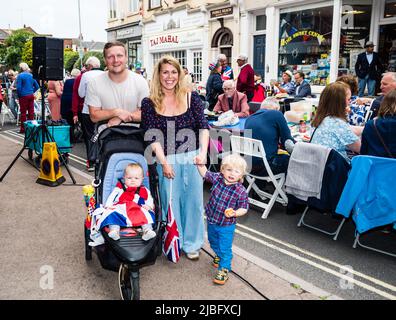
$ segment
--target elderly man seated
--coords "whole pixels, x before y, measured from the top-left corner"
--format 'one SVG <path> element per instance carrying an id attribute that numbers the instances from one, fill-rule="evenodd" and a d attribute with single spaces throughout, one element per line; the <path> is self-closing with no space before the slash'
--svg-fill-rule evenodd
<path id="1" fill-rule="evenodd" d="M 236 90 L 234 80 L 226 80 L 223 84 L 223 88 L 224 94 L 222 94 L 218 97 L 218 101 L 214 107 L 213 111 L 218 113 L 225 112 L 229 110 L 233 110 L 238 117 L 249 117 L 249 106 L 247 102 L 247 98 L 245 94 L 241 93 Z"/>
<path id="2" fill-rule="evenodd" d="M 381 95 L 372 102 L 371 108 L 372 114 L 370 118 L 372 119 L 377 116 L 378 112 L 378 111 L 383 100 L 385 95 L 386 95 L 391 91 L 395 89 L 396 89 L 396 72 L 385 72 L 381 80 Z"/>
<path id="3" fill-rule="evenodd" d="M 279 110 L 280 109 L 279 102 L 273 97 L 269 97 L 262 102 L 260 110 L 253 114 L 246 120 L 245 127 L 245 135 L 249 134 L 248 128 L 249 130 L 250 128 L 253 139 L 261 140 L 263 143 L 269 165 L 274 174 L 282 173 L 287 171 L 290 155 L 285 152 L 278 152 L 278 147 L 281 143 L 281 148 L 287 150 L 290 154 L 294 146 L 295 140 L 292 138 L 291 133 L 284 116 Z M 252 173 L 259 175 L 267 175 L 267 173 L 262 160 L 258 158 L 252 158 Z"/>

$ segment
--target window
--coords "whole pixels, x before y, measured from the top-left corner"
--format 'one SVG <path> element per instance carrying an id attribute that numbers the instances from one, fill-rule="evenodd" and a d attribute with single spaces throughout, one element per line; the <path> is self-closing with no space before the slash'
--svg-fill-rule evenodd
<path id="1" fill-rule="evenodd" d="M 156 8 L 161 6 L 161 0 L 150 0 L 150 9 Z"/>
<path id="2" fill-rule="evenodd" d="M 396 72 L 396 24 L 387 24 L 379 26 L 379 45 L 377 50 L 381 63 L 383 64 L 384 70 L 392 72 Z"/>
<path id="3" fill-rule="evenodd" d="M 198 51 L 200 52 L 193 52 L 193 67 L 194 81 L 197 82 L 201 82 L 202 80 L 202 51 Z"/>
<path id="4" fill-rule="evenodd" d="M 174 57 L 178 60 L 181 65 L 182 68 L 187 66 L 186 59 L 186 51 L 184 50 L 182 51 L 174 51 L 168 52 L 154 53 L 153 56 L 153 63 L 154 65 L 159 61 L 162 56 L 166 55 L 170 55 Z"/>
<path id="5" fill-rule="evenodd" d="M 333 11 L 333 7 L 329 6 L 327 7 L 315 8 L 298 11 L 284 12 L 280 14 L 280 30 L 279 53 L 279 78 L 284 70 L 298 70 L 304 72 L 306 76 L 305 79 L 313 85 L 326 85 L 330 69 L 330 58 L 332 31 Z"/>
<path id="6" fill-rule="evenodd" d="M 141 1 L 137 0 L 129 0 L 129 12 L 138 12 L 139 10 L 139 2 Z"/>
<path id="7" fill-rule="evenodd" d="M 109 0 L 109 17 L 110 19 L 114 19 L 117 18 L 117 14 L 116 9 L 117 11 L 116 4 L 116 0 Z"/>
<path id="8" fill-rule="evenodd" d="M 396 17 L 396 1 L 392 0 L 386 0 L 385 3 L 384 16 L 382 17 L 386 18 L 389 18 Z"/>
<path id="9" fill-rule="evenodd" d="M 266 28 L 266 16 L 264 15 L 258 15 L 260 16 L 256 16 L 256 31 L 258 31 L 265 30 Z"/>
<path id="10" fill-rule="evenodd" d="M 128 42 L 128 65 L 134 69 L 139 68 L 137 67 L 142 67 L 141 62 L 142 64 L 142 47 L 140 42 L 130 42 L 132 41 Z"/>
<path id="11" fill-rule="evenodd" d="M 371 1 L 367 1 L 361 0 L 359 4 L 353 4 L 356 2 L 349 0 L 343 2 L 341 21 L 340 46 L 339 63 L 338 75 L 347 74 L 355 74 L 354 68 L 358 54 L 364 51 L 364 43 L 369 40 L 370 25 L 371 17 Z"/>

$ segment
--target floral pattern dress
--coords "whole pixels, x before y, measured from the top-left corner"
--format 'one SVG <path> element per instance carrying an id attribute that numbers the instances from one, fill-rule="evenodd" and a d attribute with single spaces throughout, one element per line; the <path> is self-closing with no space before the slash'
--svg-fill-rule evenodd
<path id="1" fill-rule="evenodd" d="M 359 138 L 355 135 L 350 126 L 345 120 L 339 118 L 328 116 L 322 122 L 316 129 L 314 133 L 312 138 L 311 143 L 322 145 L 333 149 L 340 153 L 346 159 L 349 161 L 346 151 L 346 146 L 356 142 Z"/>

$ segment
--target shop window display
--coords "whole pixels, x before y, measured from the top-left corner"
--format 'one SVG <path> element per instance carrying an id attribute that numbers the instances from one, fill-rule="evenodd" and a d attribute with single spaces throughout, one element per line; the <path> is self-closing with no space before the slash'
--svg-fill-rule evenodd
<path id="1" fill-rule="evenodd" d="M 333 6 L 317 8 L 290 12 L 282 12 L 280 15 L 280 30 L 279 53 L 279 78 L 285 70 L 300 70 L 306 74 L 306 80 L 312 85 L 326 85 L 329 77 L 330 67 L 330 57 L 332 30 Z"/>
<path id="2" fill-rule="evenodd" d="M 364 51 L 365 51 L 364 45 L 369 39 L 371 12 L 372 5 L 370 0 L 362 1 L 358 4 L 354 4 L 354 1 L 343 1 L 341 23 L 340 46 L 339 61 L 338 76 L 345 74 L 355 74 L 354 68 L 356 63 L 357 55 Z"/>
<path id="3" fill-rule="evenodd" d="M 380 26 L 380 32 L 378 52 L 381 61 L 385 70 L 392 72 L 396 72 L 396 24 L 386 25 Z"/>

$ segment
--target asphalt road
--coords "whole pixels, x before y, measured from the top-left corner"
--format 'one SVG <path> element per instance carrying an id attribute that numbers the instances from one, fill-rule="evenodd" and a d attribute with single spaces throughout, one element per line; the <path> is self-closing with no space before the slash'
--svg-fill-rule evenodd
<path id="1" fill-rule="evenodd" d="M 345 299 L 357 300 L 396 299 L 396 258 L 362 248 L 352 248 L 354 237 L 354 225 L 352 221 L 347 221 L 343 227 L 337 241 L 335 241 L 329 236 L 304 227 L 298 228 L 297 225 L 300 215 L 285 215 L 285 208 L 279 205 L 275 205 L 267 219 L 261 219 L 261 211 L 253 207 L 246 216 L 239 218 L 234 244 L 258 257 L 271 263 L 279 268 L 292 274 L 330 293 Z M 367 243 L 372 243 L 385 249 L 395 252 L 396 233 L 386 234 L 376 230 L 361 240 Z M 70 165 L 88 173 L 85 168 L 85 147 L 81 142 L 74 146 L 70 158 Z M 337 221 L 329 217 L 314 212 L 309 217 L 310 221 L 323 223 L 323 227 L 333 229 Z M 23 142 L 23 136 L 18 134 L 16 126 L 12 124 L 7 124 L 1 129 L 0 133 L 19 141 Z M 209 186 L 205 186 L 205 201 L 209 194 Z M 67 173 L 63 173 L 67 179 Z"/>

